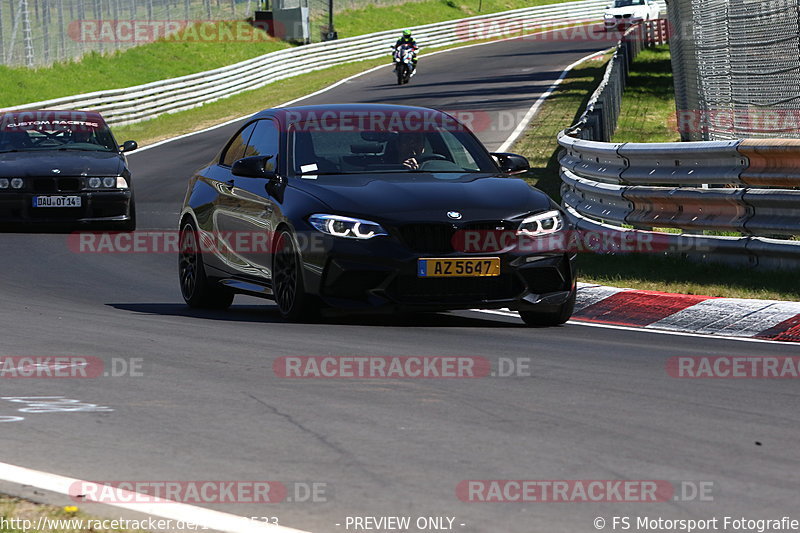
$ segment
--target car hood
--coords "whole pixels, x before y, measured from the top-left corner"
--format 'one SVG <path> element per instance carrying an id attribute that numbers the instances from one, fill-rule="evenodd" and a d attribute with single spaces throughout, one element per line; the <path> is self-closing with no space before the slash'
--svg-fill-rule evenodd
<path id="1" fill-rule="evenodd" d="M 84 175 L 113 176 L 120 175 L 124 167 L 124 160 L 121 154 L 113 152 L 67 151 L 49 151 L 0 152 L 0 177 L 53 176 L 80 176 Z M 54 173 L 57 168 L 60 172 Z"/>
<path id="2" fill-rule="evenodd" d="M 451 211 L 459 211 L 465 220 L 507 220 L 550 208 L 552 204 L 548 196 L 517 178 L 467 175 L 427 174 L 400 174 L 396 176 L 378 178 L 368 175 L 353 175 L 319 176 L 316 180 L 300 178 L 291 179 L 291 186 L 311 194 L 329 206 L 331 213 L 377 219 L 390 222 L 419 221 L 452 221 L 446 214 Z"/>

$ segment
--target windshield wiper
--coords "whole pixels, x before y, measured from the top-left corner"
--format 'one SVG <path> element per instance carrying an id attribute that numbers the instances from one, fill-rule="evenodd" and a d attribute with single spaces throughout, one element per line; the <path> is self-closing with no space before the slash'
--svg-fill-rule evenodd
<path id="1" fill-rule="evenodd" d="M 101 147 L 97 149 L 69 147 L 59 147 L 54 150 L 61 151 L 80 151 L 103 152 L 109 152 L 113 150 L 111 150 L 105 147 Z"/>
<path id="2" fill-rule="evenodd" d="M 360 174 L 369 173 L 366 172 L 342 171 L 327 171 L 323 172 L 310 172 L 300 173 L 296 176 L 309 176 L 330 175 L 345 175 Z"/>

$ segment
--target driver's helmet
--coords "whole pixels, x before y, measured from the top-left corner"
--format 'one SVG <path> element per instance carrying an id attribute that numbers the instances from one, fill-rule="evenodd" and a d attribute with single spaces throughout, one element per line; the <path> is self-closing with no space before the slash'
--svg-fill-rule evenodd
<path id="1" fill-rule="evenodd" d="M 411 39 L 411 37 L 412 33 L 410 29 L 405 29 L 402 34 L 402 38 L 405 40 L 407 40 Z"/>

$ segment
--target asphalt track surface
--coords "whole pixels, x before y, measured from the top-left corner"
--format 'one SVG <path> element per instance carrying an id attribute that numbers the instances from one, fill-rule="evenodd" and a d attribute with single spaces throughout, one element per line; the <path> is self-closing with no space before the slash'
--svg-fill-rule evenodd
<path id="1" fill-rule="evenodd" d="M 767 356 L 797 354 L 796 346 L 679 336 L 574 325 L 528 330 L 517 318 L 477 312 L 423 315 L 412 319 L 344 319 L 314 326 L 282 323 L 270 302 L 241 298 L 229 312 L 197 312 L 184 307 L 178 288 L 175 257 L 170 254 L 80 254 L 69 250 L 66 234 L 0 234 L 0 355 L 85 356 L 142 360 L 142 375 L 91 379 L 0 379 L 0 397 L 60 396 L 113 409 L 105 412 L 23 413 L 21 404 L 0 398 L 0 416 L 19 416 L 23 421 L 0 423 L 0 461 L 77 478 L 95 480 L 265 480 L 327 483 L 327 502 L 271 504 L 204 504 L 236 515 L 280 517 L 279 523 L 319 533 L 344 531 L 345 516 L 451 516 L 456 531 L 525 533 L 595 531 L 594 517 L 605 517 L 610 531 L 612 516 L 706 519 L 723 516 L 777 518 L 797 512 L 800 454 L 797 380 L 672 379 L 664 369 L 668 358 L 683 355 Z M 360 101 L 421 104 L 448 109 L 472 108 L 495 113 L 524 111 L 571 62 L 607 45 L 599 42 L 552 42 L 528 39 L 502 42 L 424 57 L 418 74 L 407 87 L 395 87 L 389 66 L 312 98 L 308 103 Z M 713 483 L 712 501 L 671 501 L 660 503 L 470 503 L 459 500 L 455 489 L 461 480 L 663 480 Z M 526 358 L 530 376 L 442 379 L 285 380 L 274 375 L 272 364 L 278 356 L 484 356 L 497 368 L 499 358 Z M 236 124 L 132 154 L 141 229 L 173 229 L 188 174 L 213 156 Z M 477 132 L 491 148 L 501 143 L 513 125 L 502 131 Z"/>

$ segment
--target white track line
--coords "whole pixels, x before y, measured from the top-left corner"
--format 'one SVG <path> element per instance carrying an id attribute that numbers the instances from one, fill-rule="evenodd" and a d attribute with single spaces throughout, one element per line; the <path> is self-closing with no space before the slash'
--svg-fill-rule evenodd
<path id="1" fill-rule="evenodd" d="M 170 501 L 164 500 L 157 503 L 121 503 L 99 502 L 99 503 L 178 522 L 191 523 L 203 528 L 232 533 L 309 533 L 304 531 L 247 519 L 239 516 L 208 509 Z M 0 480 L 34 487 L 67 496 L 71 496 L 70 488 L 78 484 L 82 487 L 98 485 L 90 482 L 20 467 L 0 462 Z M 113 490 L 116 499 L 122 501 L 135 500 L 137 493 L 105 486 L 101 492 L 106 495 Z"/>
<path id="2" fill-rule="evenodd" d="M 584 62 L 603 55 L 605 51 L 590 54 L 576 61 L 565 68 L 560 75 L 536 101 L 529 109 L 511 134 L 501 146 L 497 150 L 497 152 L 504 152 L 509 149 L 518 138 L 525 130 L 530 122 L 534 117 L 543 103 L 553 92 L 573 68 Z"/>

